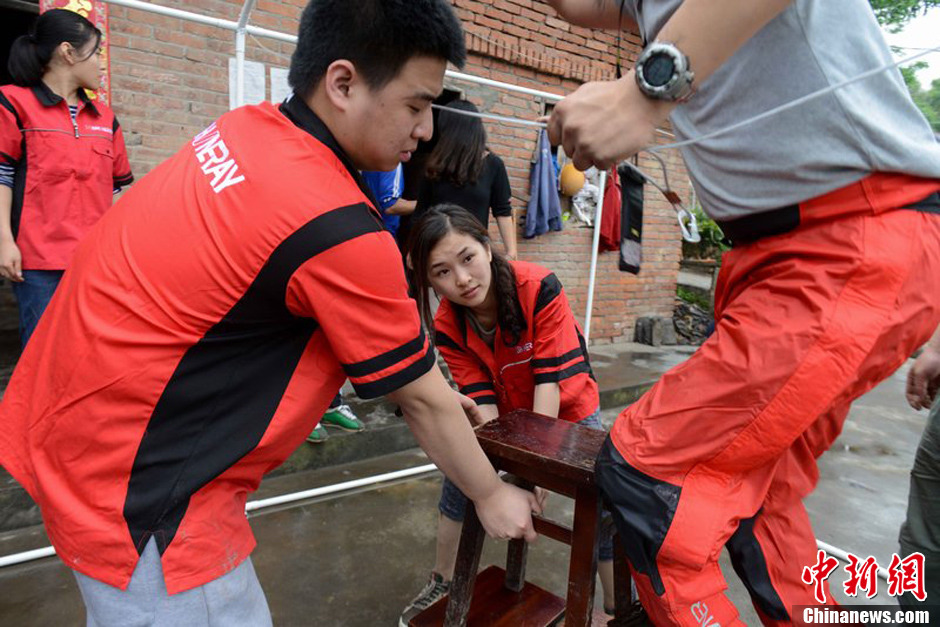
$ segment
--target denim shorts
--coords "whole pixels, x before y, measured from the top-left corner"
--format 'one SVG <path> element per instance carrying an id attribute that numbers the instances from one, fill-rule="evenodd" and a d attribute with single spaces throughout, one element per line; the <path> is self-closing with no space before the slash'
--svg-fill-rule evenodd
<path id="1" fill-rule="evenodd" d="M 445 476 L 442 483 L 442 489 L 439 504 L 439 510 L 441 514 L 456 522 L 463 522 L 465 515 L 468 499 L 457 486 Z M 613 560 L 613 536 L 612 525 L 604 523 L 601 530 L 607 530 L 602 535 L 598 544 L 598 560 L 603 561 Z M 576 424 L 598 430 L 603 430 L 600 418 L 600 408 Z M 610 514 L 604 510 L 601 517 L 606 521 L 610 518 Z"/>

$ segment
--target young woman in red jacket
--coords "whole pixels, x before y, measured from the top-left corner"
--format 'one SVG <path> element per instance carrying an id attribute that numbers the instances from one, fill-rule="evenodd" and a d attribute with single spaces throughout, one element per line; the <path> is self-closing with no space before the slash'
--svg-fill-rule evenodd
<path id="1" fill-rule="evenodd" d="M 590 367 L 585 343 L 560 282 L 552 272 L 536 264 L 509 260 L 493 249 L 486 228 L 471 214 L 457 205 L 443 204 L 431 208 L 414 221 L 409 241 L 409 259 L 418 307 L 426 326 L 434 329 L 435 342 L 461 392 L 476 402 L 481 424 L 513 409 L 524 409 L 601 430 L 598 387 Z M 427 585 L 405 610 L 400 619 L 402 625 L 443 596 L 450 586 L 467 499 L 445 476 L 442 490 L 435 565 Z M 599 549 L 599 565 L 606 607 L 613 608 L 612 538 L 602 538 Z M 428 293 L 433 288 L 441 303 L 432 320 Z"/>
<path id="2" fill-rule="evenodd" d="M 99 89 L 101 74 L 101 32 L 87 19 L 71 11 L 55 9 L 39 16 L 28 33 L 14 40 L 7 66 L 15 84 L 0 87 L 0 276 L 12 281 L 20 312 L 20 336 L 24 347 L 56 288 L 78 242 L 111 204 L 114 191 L 133 181 L 121 129 L 111 109 L 101 102 L 92 102 L 85 92 Z"/>

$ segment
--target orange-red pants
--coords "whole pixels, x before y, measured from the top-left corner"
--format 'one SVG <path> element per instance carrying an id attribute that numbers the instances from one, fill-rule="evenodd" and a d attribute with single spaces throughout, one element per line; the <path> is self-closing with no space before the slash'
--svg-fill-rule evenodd
<path id="1" fill-rule="evenodd" d="M 816 542 L 802 499 L 814 489 L 818 478 L 817 459 L 839 435 L 851 402 L 896 370 L 916 348 L 928 339 L 940 321 L 940 215 L 904 208 L 940 189 L 940 182 L 895 175 L 876 175 L 801 205 L 798 228 L 732 249 L 723 260 L 716 298 L 716 332 L 689 360 L 665 374 L 646 395 L 620 415 L 597 465 L 598 483 L 621 533 L 642 602 L 655 625 L 741 625 L 737 610 L 724 593 L 727 586 L 718 564 L 719 553 L 726 547 L 765 625 L 787 625 L 794 605 L 817 605 L 812 586 L 801 582 L 802 568 L 816 564 Z"/>

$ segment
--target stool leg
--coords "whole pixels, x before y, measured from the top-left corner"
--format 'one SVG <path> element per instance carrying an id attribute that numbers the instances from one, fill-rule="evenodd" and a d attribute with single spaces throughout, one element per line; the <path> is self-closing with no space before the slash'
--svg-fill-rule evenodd
<path id="1" fill-rule="evenodd" d="M 575 508 L 565 616 L 565 627 L 591 627 L 595 585 L 595 575 L 597 567 L 597 555 L 595 549 L 595 540 L 599 536 L 600 516 L 600 504 L 596 489 L 581 488 L 576 493 Z"/>
<path id="2" fill-rule="evenodd" d="M 631 577 L 625 551 L 624 551 L 619 532 L 615 532 L 614 537 L 614 564 L 615 619 L 623 619 L 629 614 L 633 600 L 631 588 Z"/>
<path id="3" fill-rule="evenodd" d="M 465 627 L 470 606 L 471 598 L 481 556 L 485 532 L 479 520 L 472 502 L 468 502 L 460 540 L 454 573 L 449 592 L 444 624 L 445 627 Z"/>
<path id="4" fill-rule="evenodd" d="M 528 543 L 523 539 L 514 539 L 509 542 L 505 583 L 505 587 L 514 592 L 519 592 L 524 588 Z"/>
<path id="5" fill-rule="evenodd" d="M 514 592 L 519 592 L 524 588 L 528 543 L 523 539 L 510 540 L 507 555 L 507 563 L 504 587 Z M 535 489 L 534 484 L 515 475 L 506 475 L 503 480 L 531 492 Z"/>

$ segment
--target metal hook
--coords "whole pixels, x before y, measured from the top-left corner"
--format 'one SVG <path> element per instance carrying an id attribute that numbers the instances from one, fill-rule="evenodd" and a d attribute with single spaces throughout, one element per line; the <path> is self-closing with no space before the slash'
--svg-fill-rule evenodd
<path id="1" fill-rule="evenodd" d="M 697 243 L 701 241 L 701 237 L 698 228 L 697 219 L 694 214 L 681 207 L 677 207 L 676 210 L 679 226 L 684 240 L 690 243 Z"/>

